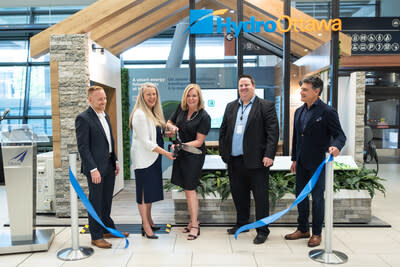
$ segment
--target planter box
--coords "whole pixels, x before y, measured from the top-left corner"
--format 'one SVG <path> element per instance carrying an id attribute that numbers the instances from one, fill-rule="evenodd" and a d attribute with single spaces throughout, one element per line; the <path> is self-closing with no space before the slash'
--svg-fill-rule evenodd
<path id="1" fill-rule="evenodd" d="M 334 195 L 334 214 L 333 223 L 368 223 L 371 219 L 371 199 L 367 191 L 363 190 L 360 191 L 343 189 Z M 222 202 L 219 196 L 209 195 L 204 199 L 199 195 L 199 221 L 203 223 L 222 224 L 234 224 L 236 221 L 236 212 L 233 201 L 231 197 Z M 175 223 L 180 224 L 186 224 L 189 220 L 189 215 L 184 192 L 172 191 L 172 198 L 174 202 L 175 216 Z M 278 200 L 274 209 L 270 205 L 270 215 L 287 208 L 292 204 L 295 198 L 294 195 L 286 194 L 283 198 Z M 297 223 L 297 207 L 295 207 L 277 221 L 277 223 Z M 252 199 L 251 208 L 250 221 L 254 221 L 254 202 Z M 310 200 L 310 207 L 312 206 Z"/>

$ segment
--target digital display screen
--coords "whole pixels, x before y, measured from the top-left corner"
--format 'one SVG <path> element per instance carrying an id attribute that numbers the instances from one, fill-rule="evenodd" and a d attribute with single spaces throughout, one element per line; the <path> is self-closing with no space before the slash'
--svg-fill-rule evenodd
<path id="1" fill-rule="evenodd" d="M 233 101 L 238 98 L 238 93 L 237 89 L 202 89 L 202 93 L 205 109 L 211 118 L 211 128 L 220 128 L 225 110 L 227 104 Z M 256 89 L 256 95 L 260 98 L 264 99 L 264 89 Z"/>

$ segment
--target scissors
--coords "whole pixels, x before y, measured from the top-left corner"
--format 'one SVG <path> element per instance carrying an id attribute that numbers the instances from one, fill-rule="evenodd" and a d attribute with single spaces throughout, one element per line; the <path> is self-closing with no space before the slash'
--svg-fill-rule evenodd
<path id="1" fill-rule="evenodd" d="M 174 157 L 177 157 L 179 151 L 183 150 L 190 153 L 195 154 L 202 154 L 202 151 L 196 147 L 190 146 L 184 143 L 183 144 L 181 138 L 180 140 L 179 132 L 176 132 L 176 140 L 172 141 L 174 144 Z"/>

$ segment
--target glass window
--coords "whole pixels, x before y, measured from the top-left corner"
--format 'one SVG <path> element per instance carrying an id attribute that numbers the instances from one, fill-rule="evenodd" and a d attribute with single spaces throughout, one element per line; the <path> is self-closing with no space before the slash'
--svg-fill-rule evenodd
<path id="1" fill-rule="evenodd" d="M 0 25 L 20 24 L 29 24 L 29 16 L 25 15 L 0 15 Z"/>
<path id="2" fill-rule="evenodd" d="M 34 21 L 35 24 L 55 24 L 71 16 L 71 14 L 53 14 L 55 15 L 49 14 L 45 14 L 47 15 L 36 15 Z"/>
<path id="3" fill-rule="evenodd" d="M 29 124 L 31 127 L 34 133 L 38 135 L 38 136 L 40 140 L 40 137 L 52 136 L 52 119 L 28 119 L 27 124 Z M 41 138 L 44 139 L 46 138 Z"/>
<path id="4" fill-rule="evenodd" d="M 26 62 L 28 53 L 28 44 L 26 40 L 1 40 L 0 43 L 0 62 Z"/>
<path id="5" fill-rule="evenodd" d="M 222 37 L 207 37 L 201 38 L 197 37 L 196 40 L 196 60 L 199 59 L 224 59 L 225 50 L 224 45 L 224 38 Z M 187 41 L 183 57 L 184 61 L 189 59 L 189 45 Z"/>
<path id="6" fill-rule="evenodd" d="M 30 58 L 31 60 L 31 62 L 49 62 L 50 57 L 49 54 L 49 53 L 46 54 L 36 59 L 32 58 Z"/>
<path id="7" fill-rule="evenodd" d="M 26 68 L 27 67 L 0 67 L 0 110 L 7 108 L 10 108 L 10 115 L 15 116 L 19 116 L 23 115 L 23 111 L 25 94 Z"/>
<path id="8" fill-rule="evenodd" d="M 51 115 L 51 100 L 50 79 L 49 66 L 33 66 L 31 70 L 31 74 L 29 96 L 28 115 Z"/>
<path id="9" fill-rule="evenodd" d="M 126 60 L 167 60 L 169 55 L 171 44 L 172 39 L 166 38 L 158 38 L 156 39 L 150 39 L 130 49 L 123 53 L 123 59 Z"/>

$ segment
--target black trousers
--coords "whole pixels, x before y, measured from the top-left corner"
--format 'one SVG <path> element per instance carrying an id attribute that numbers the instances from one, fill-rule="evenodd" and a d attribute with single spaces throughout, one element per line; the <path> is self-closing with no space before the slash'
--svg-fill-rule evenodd
<path id="1" fill-rule="evenodd" d="M 111 212 L 112 200 L 115 182 L 115 174 L 111 157 L 108 162 L 106 170 L 102 176 L 101 182 L 97 184 L 92 183 L 91 177 L 87 177 L 88 181 L 89 191 L 89 200 L 91 203 L 97 214 L 106 227 L 115 228 L 114 222 L 110 216 Z M 88 214 L 89 226 L 91 236 L 92 240 L 102 239 L 104 233 L 109 233 Z"/>
<path id="2" fill-rule="evenodd" d="M 324 201 L 325 179 L 325 167 L 324 167 L 316 184 L 311 193 L 312 197 L 312 233 L 315 235 L 321 235 L 324 218 Z M 310 226 L 309 223 L 309 216 L 310 212 L 309 201 L 308 195 L 302 202 L 297 205 L 298 211 L 298 228 L 302 233 L 309 231 Z M 307 184 L 314 173 L 316 168 L 311 170 L 304 168 L 300 163 L 296 163 L 296 197 L 298 196 L 306 184 Z"/>
<path id="3" fill-rule="evenodd" d="M 238 227 L 249 223 L 250 209 L 250 191 L 252 191 L 255 203 L 256 220 L 269 216 L 269 195 L 268 191 L 269 183 L 269 168 L 264 168 L 250 169 L 246 168 L 242 156 L 237 157 L 232 157 L 232 158 L 228 165 L 228 172 L 229 176 L 231 193 L 237 212 L 237 219 L 236 223 Z M 262 233 L 269 234 L 268 226 L 257 228 L 257 233 Z"/>

